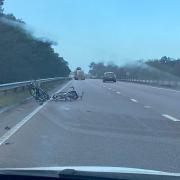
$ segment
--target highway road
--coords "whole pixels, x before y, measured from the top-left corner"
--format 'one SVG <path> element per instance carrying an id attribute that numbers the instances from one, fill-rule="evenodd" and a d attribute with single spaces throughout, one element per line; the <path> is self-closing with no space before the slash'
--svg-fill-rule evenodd
<path id="1" fill-rule="evenodd" d="M 160 170 L 174 172 L 180 172 L 180 92 L 174 90 L 159 88 L 143 85 L 123 82 L 111 83 L 104 83 L 100 80 L 71 81 L 65 85 L 61 86 L 57 90 L 65 89 L 72 85 L 76 88 L 78 92 L 84 91 L 84 96 L 82 102 L 81 100 L 70 102 L 56 102 L 50 101 L 39 107 L 33 100 L 29 102 L 0 115 L 0 167 L 17 167 L 62 166 L 116 166 Z M 8 126 L 10 129 L 4 128 Z"/>

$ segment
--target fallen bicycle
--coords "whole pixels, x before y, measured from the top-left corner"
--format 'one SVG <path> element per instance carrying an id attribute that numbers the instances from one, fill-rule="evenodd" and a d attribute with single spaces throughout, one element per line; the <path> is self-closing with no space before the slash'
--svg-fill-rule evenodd
<path id="1" fill-rule="evenodd" d="M 82 99 L 82 98 L 84 94 L 84 93 L 83 91 L 81 95 L 80 95 L 77 93 L 74 87 L 70 87 L 66 92 L 59 92 L 55 94 L 52 96 L 52 100 L 57 101 L 71 101 L 79 99 L 83 100 Z"/>
<path id="2" fill-rule="evenodd" d="M 46 101 L 50 99 L 50 97 L 48 93 L 44 90 L 38 86 L 36 82 L 32 82 L 28 87 L 30 95 L 35 99 L 37 103 L 41 105 Z"/>

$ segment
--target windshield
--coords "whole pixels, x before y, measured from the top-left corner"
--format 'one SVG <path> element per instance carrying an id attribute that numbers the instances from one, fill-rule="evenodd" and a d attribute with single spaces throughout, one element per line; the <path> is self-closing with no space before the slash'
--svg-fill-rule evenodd
<path id="1" fill-rule="evenodd" d="M 61 0 L 0 0 L 0 168 L 52 167 L 75 166 L 122 167 L 172 172 L 180 172 L 180 29 L 180 0 L 174 0 Z"/>

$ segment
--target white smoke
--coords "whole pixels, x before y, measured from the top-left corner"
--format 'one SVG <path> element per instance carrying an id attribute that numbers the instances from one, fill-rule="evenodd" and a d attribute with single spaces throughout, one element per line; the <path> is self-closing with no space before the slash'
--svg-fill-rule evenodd
<path id="1" fill-rule="evenodd" d="M 33 39 L 47 43 L 45 42 L 47 42 L 54 46 L 58 45 L 56 44 L 58 43 L 54 41 L 47 37 L 40 37 L 38 36 L 40 33 L 37 34 L 33 27 L 26 25 L 25 23 L 12 20 L 9 19 L 5 17 L 0 17 L 0 22 L 1 22 L 10 26 L 21 29 L 22 31 L 33 38 Z"/>

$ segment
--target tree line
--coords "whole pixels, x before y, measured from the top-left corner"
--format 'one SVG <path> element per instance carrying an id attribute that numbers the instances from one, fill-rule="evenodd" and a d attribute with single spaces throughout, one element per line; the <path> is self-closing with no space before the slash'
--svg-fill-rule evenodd
<path id="1" fill-rule="evenodd" d="M 90 70 L 89 71 L 90 74 L 98 78 L 102 78 L 104 72 L 110 71 L 114 72 L 119 79 L 125 79 L 129 78 L 138 79 L 167 80 L 178 80 L 180 77 L 180 59 L 174 59 L 169 57 L 163 56 L 162 58 L 143 61 L 144 60 L 135 61 L 134 63 L 130 63 L 122 66 L 118 66 L 112 63 L 106 64 L 102 62 L 97 63 L 93 62 L 89 65 Z"/>
<path id="2" fill-rule="evenodd" d="M 53 42 L 49 41 L 43 41 L 39 39 L 33 37 L 31 33 L 26 31 L 23 27 L 25 26 L 25 22 L 21 20 L 16 18 L 13 14 L 4 14 L 3 9 L 4 0 L 0 0 L 0 83 L 6 83 L 20 81 L 35 79 L 43 78 L 47 78 L 61 76 L 68 76 L 70 72 L 69 65 L 68 67 L 68 62 L 63 59 L 63 57 L 60 57 L 58 53 L 55 53 L 53 47 L 52 49 Z"/>

